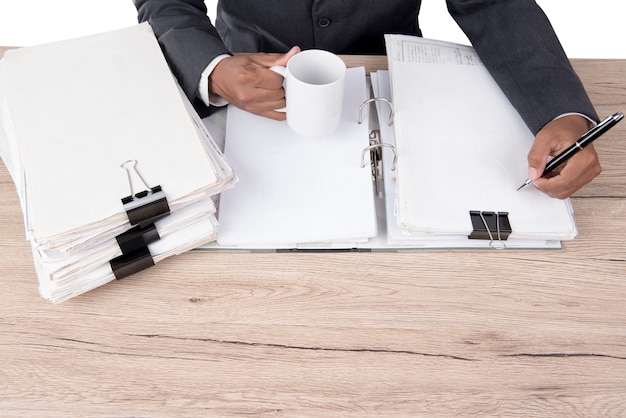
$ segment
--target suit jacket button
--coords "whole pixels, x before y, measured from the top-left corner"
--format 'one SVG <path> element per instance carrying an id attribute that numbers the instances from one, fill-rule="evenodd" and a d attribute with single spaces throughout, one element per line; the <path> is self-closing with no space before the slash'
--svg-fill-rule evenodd
<path id="1" fill-rule="evenodd" d="M 323 17 L 318 20 L 318 26 L 322 28 L 325 28 L 329 26 L 331 22 L 329 18 L 325 17 Z"/>

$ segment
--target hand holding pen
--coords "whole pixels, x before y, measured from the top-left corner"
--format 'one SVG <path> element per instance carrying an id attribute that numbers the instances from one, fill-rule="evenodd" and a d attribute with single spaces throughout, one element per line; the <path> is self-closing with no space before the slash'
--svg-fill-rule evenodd
<path id="1" fill-rule="evenodd" d="M 542 173 L 541 177 L 545 177 L 557 168 L 561 166 L 572 157 L 606 132 L 616 124 L 623 118 L 623 114 L 621 112 L 617 112 L 604 120 L 581 136 L 577 141 L 547 163 Z M 532 183 L 535 179 L 529 178 L 517 189 L 519 190 Z M 555 196 L 558 197 L 566 197 L 564 196 Z"/>

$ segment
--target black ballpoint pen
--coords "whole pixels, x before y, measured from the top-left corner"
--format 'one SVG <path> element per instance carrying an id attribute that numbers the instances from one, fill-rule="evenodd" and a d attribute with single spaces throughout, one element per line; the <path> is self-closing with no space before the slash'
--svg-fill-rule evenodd
<path id="1" fill-rule="evenodd" d="M 561 153 L 548 162 L 541 177 L 545 176 L 585 147 L 601 136 L 621 120 L 625 116 L 620 112 L 616 112 L 582 135 L 580 139 Z M 529 178 L 516 190 L 520 190 L 534 181 Z"/>

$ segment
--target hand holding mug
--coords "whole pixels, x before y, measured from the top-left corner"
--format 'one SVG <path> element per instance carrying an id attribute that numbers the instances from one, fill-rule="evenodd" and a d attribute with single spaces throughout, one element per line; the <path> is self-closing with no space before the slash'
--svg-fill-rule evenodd
<path id="1" fill-rule="evenodd" d="M 286 116 L 283 112 L 277 112 L 273 109 L 285 107 L 285 93 L 283 87 L 283 79 L 274 72 L 270 71 L 269 67 L 280 65 L 285 66 L 290 58 L 300 51 L 300 47 L 294 47 L 285 54 L 268 54 L 264 53 L 240 54 L 223 59 L 215 68 L 209 77 L 209 92 L 220 96 L 230 103 L 239 108 L 258 115 L 278 120 L 285 120 Z"/>

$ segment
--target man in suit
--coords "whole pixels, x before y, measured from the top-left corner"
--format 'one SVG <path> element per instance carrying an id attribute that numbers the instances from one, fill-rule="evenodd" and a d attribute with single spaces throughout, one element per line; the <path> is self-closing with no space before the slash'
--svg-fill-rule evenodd
<path id="1" fill-rule="evenodd" d="M 230 103 L 253 113 L 280 120 L 285 119 L 285 114 L 273 110 L 285 106 L 282 78 L 267 68 L 273 65 L 285 65 L 289 58 L 301 49 L 319 48 L 342 54 L 384 54 L 384 33 L 421 34 L 418 22 L 420 0 L 219 0 L 215 27 L 209 20 L 205 3 L 201 0 L 135 0 L 139 21 L 150 21 L 174 73 L 200 113 L 204 115 L 211 106 Z M 485 65 L 536 137 L 528 157 L 530 179 L 536 179 L 535 186 L 551 196 L 565 198 L 596 177 L 601 168 L 595 151 L 591 145 L 568 161 L 556 175 L 548 179 L 539 178 L 550 155 L 555 155 L 578 139 L 598 118 L 580 80 L 573 70 L 546 16 L 533 0 L 447 0 L 449 12 L 469 38 Z"/>

